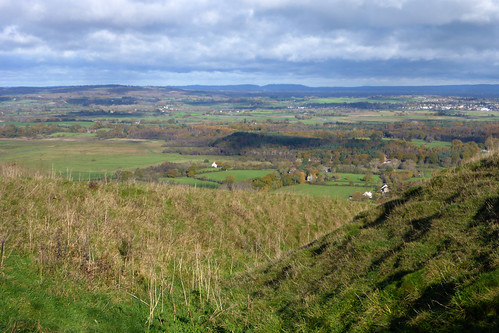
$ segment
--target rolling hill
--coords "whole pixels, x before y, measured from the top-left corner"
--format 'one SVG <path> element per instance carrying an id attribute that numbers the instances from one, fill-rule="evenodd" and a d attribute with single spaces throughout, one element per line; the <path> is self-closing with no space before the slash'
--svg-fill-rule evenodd
<path id="1" fill-rule="evenodd" d="M 254 192 L 222 191 L 150 184 L 81 182 L 43 177 L 27 173 L 12 164 L 0 167 L 0 244 L 0 331 L 117 331 L 252 332 L 367 332 L 371 331 L 444 332 L 492 332 L 498 329 L 499 283 L 499 154 L 441 172 L 426 183 L 409 189 L 403 195 L 376 206 L 339 200 Z"/>
<path id="2" fill-rule="evenodd" d="M 244 321 L 247 329 L 259 331 L 328 332 L 345 332 L 349 331 L 492 332 L 498 329 L 499 285 L 499 234 L 499 155 L 442 172 L 425 185 L 412 188 L 402 196 L 360 214 L 348 224 L 262 268 L 234 278 L 226 286 L 237 304 L 245 304 L 238 309 L 241 326 Z"/>

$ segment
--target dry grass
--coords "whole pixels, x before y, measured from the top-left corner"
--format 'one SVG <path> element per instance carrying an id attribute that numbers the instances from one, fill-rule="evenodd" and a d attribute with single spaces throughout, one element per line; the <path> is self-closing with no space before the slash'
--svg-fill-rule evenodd
<path id="1" fill-rule="evenodd" d="M 366 208 L 367 204 L 289 195 L 200 189 L 150 184 L 75 182 L 32 174 L 12 164 L 0 165 L 0 209 L 1 213 L 0 236 L 5 242 L 6 254 L 13 251 L 35 255 L 40 267 L 40 275 L 56 272 L 76 281 L 83 279 L 89 280 L 89 286 L 102 285 L 123 290 L 150 308 L 148 324 L 167 307 L 174 312 L 186 312 L 190 321 L 203 322 L 207 319 L 195 313 L 196 309 L 210 310 L 213 317 L 228 309 L 218 281 L 235 273 L 250 270 L 341 226 L 358 212 Z"/>

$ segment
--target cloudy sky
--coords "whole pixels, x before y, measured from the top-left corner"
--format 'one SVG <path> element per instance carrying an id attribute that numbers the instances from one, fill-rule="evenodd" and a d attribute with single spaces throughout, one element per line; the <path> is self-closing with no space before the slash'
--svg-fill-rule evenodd
<path id="1" fill-rule="evenodd" d="M 0 0 L 0 86 L 98 84 L 171 85 L 202 84 L 247 84 L 294 83 L 312 86 L 417 85 L 476 83 L 499 83 L 499 0 Z"/>

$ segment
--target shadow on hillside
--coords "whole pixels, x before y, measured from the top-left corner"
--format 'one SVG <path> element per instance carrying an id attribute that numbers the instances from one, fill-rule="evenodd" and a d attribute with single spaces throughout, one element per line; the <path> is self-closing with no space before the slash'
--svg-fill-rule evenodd
<path id="1" fill-rule="evenodd" d="M 412 303 L 412 314 L 415 316 L 424 311 L 439 311 L 447 308 L 456 290 L 456 286 L 454 282 L 447 283 L 439 283 L 431 285 L 424 290 L 419 298 Z M 412 317 L 410 314 L 396 318 L 390 323 L 390 331 L 401 331 L 414 330 L 418 331 L 411 323 Z"/>
<path id="2" fill-rule="evenodd" d="M 487 199 L 472 220 L 474 221 L 471 226 L 474 226 L 481 222 L 494 221 L 499 221 L 499 196 Z"/>
<path id="3" fill-rule="evenodd" d="M 399 199 L 394 199 L 385 203 L 381 206 L 382 211 L 379 215 L 374 221 L 369 223 L 365 223 L 362 228 L 365 229 L 379 226 L 380 225 L 385 221 L 395 208 L 396 208 L 406 203 L 409 199 L 410 198 L 397 198 Z"/>
<path id="4" fill-rule="evenodd" d="M 403 237 L 404 241 L 411 242 L 419 240 L 430 230 L 432 225 L 432 221 L 440 216 L 440 213 L 437 213 L 430 216 L 419 219 L 412 220 L 408 223 L 410 223 L 411 229 L 404 234 Z"/>

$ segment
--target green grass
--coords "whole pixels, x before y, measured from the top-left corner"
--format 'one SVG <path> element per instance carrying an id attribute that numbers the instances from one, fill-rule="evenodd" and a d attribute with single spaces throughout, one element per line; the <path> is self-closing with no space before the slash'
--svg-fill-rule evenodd
<path id="1" fill-rule="evenodd" d="M 433 148 L 433 147 L 442 148 L 451 148 L 451 142 L 441 141 L 439 141 L 435 140 L 431 142 L 427 142 L 423 140 L 412 139 L 410 142 L 419 147 L 425 145 L 428 147 Z"/>
<path id="2" fill-rule="evenodd" d="M 0 271 L 0 330 L 5 331 L 71 331 L 76 328 L 80 331 L 140 331 L 143 327 L 143 323 L 147 317 L 146 309 L 140 305 L 138 301 L 123 292 L 110 292 L 97 287 L 90 290 L 86 288 L 87 281 L 74 279 L 60 274 L 64 272 L 48 273 L 43 271 L 31 256 L 21 255 L 10 253 Z"/>
<path id="3" fill-rule="evenodd" d="M 359 192 L 363 193 L 366 191 L 372 191 L 376 189 L 371 186 L 360 187 L 354 186 L 328 186 L 305 184 L 301 184 L 297 185 L 283 187 L 277 190 L 277 192 L 282 193 L 288 193 L 318 197 L 326 197 L 335 198 L 346 199 L 354 193 Z"/>
<path id="4" fill-rule="evenodd" d="M 81 182 L 47 178 L 27 173 L 17 166 L 0 164 L 0 241 L 8 233 L 7 254 L 14 250 L 26 258 L 33 258 L 27 269 L 11 265 L 20 260 L 6 261 L 0 272 L 1 277 L 5 272 L 12 283 L 0 283 L 0 305 L 9 304 L 19 305 L 20 309 L 0 313 L 2 331 L 20 327 L 23 318 L 34 318 L 26 330 L 53 331 L 134 331 L 125 324 L 133 321 L 143 332 L 149 328 L 148 319 L 151 307 L 151 331 L 213 332 L 225 329 L 226 324 L 216 324 L 214 320 L 232 310 L 221 290 L 221 281 L 250 268 L 258 266 L 296 247 L 306 244 L 325 232 L 336 228 L 364 208 L 366 204 L 324 198 L 311 202 L 309 197 L 253 192 L 219 190 L 152 184 Z M 40 312 L 35 315 L 30 309 L 30 296 L 37 299 L 35 306 Z M 16 290 L 16 285 L 26 284 L 23 279 L 34 281 L 26 290 Z M 93 314 L 85 316 L 77 311 L 85 312 L 90 307 Z M 37 285 L 41 272 L 44 283 Z M 66 306 L 52 305 L 53 300 Z M 96 294 L 102 297 L 92 302 Z M 59 324 L 52 319 L 60 317 Z"/>
<path id="5" fill-rule="evenodd" d="M 498 328 L 499 288 L 498 238 L 499 202 L 499 155 L 453 169 L 444 170 L 430 180 L 378 205 L 327 198 L 275 193 L 217 190 L 153 184 L 76 182 L 37 176 L 9 164 L 0 164 L 0 240 L 7 239 L 0 275 L 0 327 L 2 331 L 147 331 L 202 332 L 345 332 L 397 331 L 492 332 Z M 299 187 L 326 189 L 338 187 L 303 184 Z"/>
<path id="6" fill-rule="evenodd" d="M 54 171 L 65 175 L 69 172 L 74 179 L 83 178 L 89 176 L 94 178 L 105 173 L 113 173 L 119 170 L 131 170 L 160 164 L 166 161 L 173 162 L 190 162 L 201 163 L 206 159 L 213 160 L 217 157 L 206 155 L 183 155 L 176 153 L 163 154 L 162 141 L 144 140 L 126 140 L 122 139 L 106 140 L 97 140 L 90 138 L 77 136 L 64 139 L 57 138 L 42 140 L 18 140 L 0 139 L 0 162 L 16 162 L 27 167 L 44 172 Z M 234 161 L 230 157 L 223 160 Z"/>
<path id="7" fill-rule="evenodd" d="M 179 177 L 175 178 L 161 178 L 159 179 L 160 181 L 177 183 L 178 184 L 184 184 L 197 187 L 214 188 L 218 188 L 219 184 L 214 182 L 208 181 L 199 180 L 194 178 L 186 177 Z"/>
<path id="8" fill-rule="evenodd" d="M 340 184 L 344 185 L 348 185 L 349 182 L 353 182 L 357 185 L 364 185 L 368 182 L 366 182 L 361 179 L 365 177 L 365 176 L 366 175 L 362 174 L 340 173 L 334 173 L 334 175 L 340 175 L 340 179 L 336 180 L 327 181 L 326 184 L 331 185 L 336 185 Z M 369 183 L 378 184 L 381 182 L 380 176 L 378 175 L 371 175 L 372 179 Z"/>
<path id="9" fill-rule="evenodd" d="M 34 169 L 49 171 L 53 168 L 57 172 L 64 172 L 68 171 L 73 174 L 93 172 L 113 172 L 119 169 L 132 169 L 161 163 L 169 159 L 166 155 L 161 153 L 162 148 L 160 142 L 148 141 L 117 140 L 95 141 L 77 138 L 73 141 L 68 141 L 55 139 L 51 140 L 0 140 L 0 161 L 13 161 Z"/>
<path id="10" fill-rule="evenodd" d="M 276 171 L 272 169 L 266 169 L 264 170 L 236 170 L 220 171 L 207 173 L 203 174 L 199 174 L 198 177 L 205 177 L 206 179 L 218 181 L 224 181 L 228 175 L 232 175 L 235 179 L 235 181 L 243 181 L 249 179 L 266 176 L 268 174 Z"/>
<path id="11" fill-rule="evenodd" d="M 492 332 L 498 329 L 499 289 L 498 240 L 497 236 L 499 216 L 499 155 L 440 173 L 427 183 L 411 188 L 401 196 L 360 214 L 350 223 L 268 265 L 232 279 L 225 285 L 233 297 L 233 302 L 240 305 L 239 310 L 232 314 L 245 329 L 258 331 L 345 332 L 397 331 L 408 332 Z"/>

